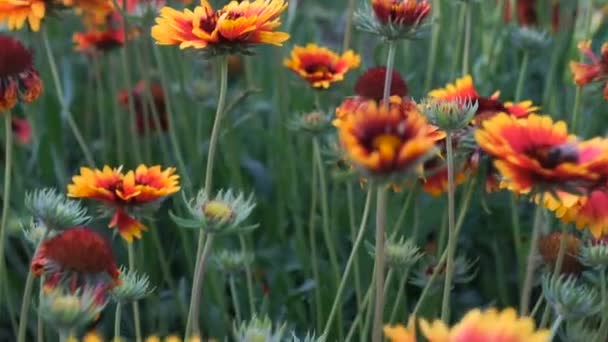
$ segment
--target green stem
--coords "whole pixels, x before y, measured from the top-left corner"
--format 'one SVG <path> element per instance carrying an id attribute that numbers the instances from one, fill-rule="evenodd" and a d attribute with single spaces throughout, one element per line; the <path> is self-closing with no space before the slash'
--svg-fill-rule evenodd
<path id="1" fill-rule="evenodd" d="M 232 300 L 233 305 L 235 312 L 235 316 L 237 324 L 238 323 L 240 323 L 242 318 L 241 314 L 240 305 L 238 299 L 237 291 L 233 275 L 229 275 L 229 284 Z"/>
<path id="2" fill-rule="evenodd" d="M 393 323 L 395 321 L 398 310 L 401 307 L 407 310 L 407 306 L 403 299 L 407 282 L 409 275 L 409 270 L 407 270 L 402 277 L 400 283 L 398 291 L 394 301 L 393 307 L 390 314 L 389 323 Z"/>
<path id="3" fill-rule="evenodd" d="M 82 152 L 89 166 L 95 166 L 95 163 L 91 153 L 73 117 L 65 98 L 64 99 L 63 88 L 59 76 L 58 70 L 48 37 L 47 33 L 44 27 L 41 30 L 44 45 L 50 67 L 56 93 L 61 107 L 62 113 L 65 117 L 68 124 L 73 133 Z"/>
<path id="4" fill-rule="evenodd" d="M 117 342 L 121 341 L 121 334 L 120 330 L 121 324 L 121 306 L 122 306 L 120 302 L 117 302 L 116 305 L 115 313 L 114 328 L 114 341 Z"/>
<path id="5" fill-rule="evenodd" d="M 543 211 L 541 207 L 536 207 L 530 248 L 527 260 L 527 264 L 524 282 L 521 295 L 520 304 L 520 316 L 526 316 L 529 310 L 530 298 L 533 285 L 535 262 L 536 250 L 539 238 L 542 221 Z M 542 197 L 541 202 L 542 204 Z"/>
<path id="6" fill-rule="evenodd" d="M 199 319 L 200 315 L 200 303 L 202 292 L 203 283 L 206 261 L 211 250 L 214 238 L 214 234 L 205 234 L 207 237 L 200 257 L 197 264 L 193 281 L 190 305 L 186 328 L 186 341 L 191 337 L 200 335 Z"/>
<path id="7" fill-rule="evenodd" d="M 315 230 L 317 199 L 318 180 L 316 163 L 312 162 L 311 181 L 311 198 L 309 224 L 309 240 L 311 251 L 313 280 L 314 278 L 315 285 L 315 300 L 316 330 L 320 332 L 322 325 L 322 303 L 320 291 L 320 276 L 318 266 L 317 244 Z"/>
<path id="8" fill-rule="evenodd" d="M 328 336 L 328 334 L 336 312 L 341 303 L 341 298 L 347 282 L 351 268 L 353 265 L 356 256 L 365 234 L 369 213 L 371 205 L 372 191 L 368 190 L 366 198 L 365 205 L 358 233 L 352 248 L 351 253 L 347 261 L 334 301 L 324 328 L 322 336 Z"/>
<path id="9" fill-rule="evenodd" d="M 564 318 L 560 315 L 558 315 L 557 319 L 556 319 L 551 328 L 551 336 L 549 339 L 549 341 L 553 341 L 554 339 L 557 335 L 558 330 L 564 320 Z"/>
<path id="10" fill-rule="evenodd" d="M 601 341 L 605 341 L 608 337 L 608 315 L 605 314 L 605 311 L 607 309 L 608 301 L 607 303 L 608 297 L 608 293 L 606 275 L 606 267 L 602 267 L 599 271 L 600 275 L 601 299 L 601 303 L 602 312 L 604 312 L 601 316 L 601 321 L 599 330 L 601 339 Z"/>
<path id="11" fill-rule="evenodd" d="M 37 342 L 44 342 L 44 321 L 40 310 L 36 310 L 38 311 L 37 316 Z M 39 287 L 39 291 L 38 296 L 39 300 L 41 299 L 44 294 L 44 277 L 40 277 Z"/>
<path id="12" fill-rule="evenodd" d="M 454 258 L 456 250 L 457 240 L 455 221 L 455 194 L 454 171 L 454 158 L 452 142 L 452 134 L 448 130 L 446 138 L 446 142 L 448 177 L 448 249 L 446 273 L 443 296 L 441 319 L 445 322 L 449 322 L 450 306 L 450 298 L 454 268 Z"/>
<path id="13" fill-rule="evenodd" d="M 4 257 L 4 249 L 6 236 L 9 209 L 10 207 L 11 185 L 11 178 L 13 158 L 12 153 L 13 150 L 12 145 L 13 136 L 12 127 L 12 120 L 10 112 L 4 112 L 5 120 L 5 159 L 4 176 L 3 195 L 2 200 L 3 204 L 2 211 L 2 215 L 0 224 L 0 275 L 6 275 L 4 271 L 4 266 L 5 262 Z"/>
<path id="14" fill-rule="evenodd" d="M 521 253 L 522 248 L 521 241 L 521 229 L 518 204 L 515 194 L 510 194 L 511 224 L 512 222 L 513 240 L 515 253 L 517 264 L 517 286 L 521 285 L 521 272 L 519 268 L 523 266 L 522 262 Z"/>
<path id="15" fill-rule="evenodd" d="M 469 57 L 470 49 L 471 33 L 472 19 L 471 6 L 470 1 L 465 1 L 463 6 L 465 6 L 465 17 L 466 15 L 465 23 L 464 42 L 463 51 L 463 55 L 462 76 L 469 74 Z"/>
<path id="16" fill-rule="evenodd" d="M 343 42 L 342 49 L 343 52 L 349 49 L 351 42 L 353 26 L 353 21 L 355 6 L 355 0 L 349 0 L 346 11 L 346 20 L 345 25 Z"/>
<path id="17" fill-rule="evenodd" d="M 249 304 L 250 314 L 252 316 L 256 314 L 255 299 L 253 284 L 253 279 L 250 265 L 248 263 L 245 267 L 246 280 L 247 284 L 248 300 Z M 247 246 L 244 235 L 239 235 L 239 240 L 242 252 L 245 253 L 247 250 Z"/>
<path id="18" fill-rule="evenodd" d="M 142 337 L 141 320 L 140 313 L 138 304 L 137 300 L 132 302 L 133 316 L 134 323 L 136 338 L 136 342 L 142 342 Z M 128 257 L 129 269 L 134 270 L 136 269 L 135 265 L 135 261 L 134 248 L 132 243 L 128 243 L 127 247 Z"/>
<path id="19" fill-rule="evenodd" d="M 515 94 L 515 101 L 521 101 L 523 93 L 524 87 L 529 61 L 529 54 L 527 50 L 524 53 L 522 61 L 520 66 L 520 70 L 517 83 Z"/>
<path id="20" fill-rule="evenodd" d="M 429 54 L 428 52 L 429 60 L 427 66 L 424 85 L 424 91 L 427 92 L 429 91 L 433 80 L 434 73 L 437 56 L 438 47 L 440 35 L 441 25 L 439 20 L 441 11 L 441 0 L 435 0 L 433 3 L 433 17 L 434 23 L 432 31 L 431 41 L 429 47 Z"/>
<path id="21" fill-rule="evenodd" d="M 396 43 L 391 40 L 388 44 L 388 52 L 386 70 L 386 74 L 384 82 L 383 98 L 383 102 L 387 102 L 390 96 L 391 90 L 392 72 L 393 74 L 395 56 L 396 52 Z"/>
<path id="22" fill-rule="evenodd" d="M 385 235 L 386 213 L 388 190 L 385 185 L 379 185 L 377 191 L 376 222 L 376 228 L 375 261 L 376 277 L 375 281 L 376 285 L 374 313 L 374 320 L 372 334 L 372 342 L 382 342 L 382 331 L 384 307 L 384 282 L 385 260 Z"/>
<path id="23" fill-rule="evenodd" d="M 355 217 L 355 208 L 354 201 L 353 186 L 351 182 L 347 182 L 346 188 L 347 190 L 347 200 L 348 208 L 349 220 L 351 231 L 351 237 L 352 241 L 356 241 L 356 234 L 357 236 Z M 353 279 L 357 303 L 359 307 L 362 303 L 362 296 L 361 281 L 359 259 L 355 254 L 354 259 Z"/>

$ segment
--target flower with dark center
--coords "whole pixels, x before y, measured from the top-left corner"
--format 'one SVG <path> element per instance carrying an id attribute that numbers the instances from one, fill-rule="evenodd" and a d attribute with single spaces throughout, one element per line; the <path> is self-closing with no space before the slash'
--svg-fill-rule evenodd
<path id="1" fill-rule="evenodd" d="M 24 47 L 22 43 L 11 37 L 0 35 L 0 74 L 0 112 L 11 110 L 19 101 L 26 103 L 30 103 L 36 100 L 40 95 L 43 89 L 43 83 L 37 71 L 32 65 L 33 61 L 32 53 Z"/>

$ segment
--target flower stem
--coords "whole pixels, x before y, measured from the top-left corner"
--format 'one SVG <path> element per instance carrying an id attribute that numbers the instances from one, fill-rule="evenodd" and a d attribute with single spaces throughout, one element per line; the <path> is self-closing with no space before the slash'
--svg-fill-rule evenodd
<path id="1" fill-rule="evenodd" d="M 347 282 L 351 268 L 352 267 L 359 248 L 363 240 L 364 234 L 366 230 L 369 213 L 371 205 L 371 200 L 373 192 L 374 191 L 368 190 L 363 213 L 358 233 L 352 248 L 351 253 L 347 261 L 334 301 L 324 328 L 322 336 L 328 336 L 329 330 L 336 312 L 341 303 L 341 298 Z"/>
<path id="2" fill-rule="evenodd" d="M 248 263 L 245 267 L 245 271 L 247 286 L 248 299 L 249 303 L 250 315 L 252 316 L 256 314 L 255 297 L 253 287 L 253 280 L 252 275 L 251 268 Z M 244 236 L 239 235 L 239 240 L 242 252 L 246 253 L 247 247 L 246 241 Z"/>
<path id="3" fill-rule="evenodd" d="M 312 266 L 312 274 L 315 284 L 315 300 L 316 330 L 321 330 L 322 324 L 322 303 L 320 291 L 320 278 L 318 266 L 317 244 L 316 239 L 315 229 L 316 213 L 318 180 L 316 164 L 313 161 L 312 165 L 311 176 L 311 198 L 309 224 L 309 241 L 311 250 Z"/>
<path id="4" fill-rule="evenodd" d="M 455 195 L 454 172 L 454 156 L 452 142 L 452 134 L 448 130 L 446 138 L 446 142 L 448 177 L 448 250 L 446 272 L 445 282 L 443 292 L 442 312 L 441 319 L 445 322 L 449 322 L 450 304 L 450 298 L 454 269 L 454 258 L 456 249 L 457 239 L 455 221 Z"/>
<path id="5" fill-rule="evenodd" d="M 142 338 L 141 321 L 139 308 L 137 300 L 132 302 L 133 316 L 134 323 L 136 338 L 136 342 L 141 342 Z M 127 248 L 128 256 L 129 270 L 136 270 L 135 263 L 134 248 L 132 243 L 128 243 Z"/>
<path id="6" fill-rule="evenodd" d="M 240 305 L 238 300 L 238 296 L 236 287 L 234 277 L 233 275 L 230 275 L 228 281 L 229 279 L 229 284 L 232 300 L 233 305 L 235 312 L 235 316 L 237 324 L 238 323 L 240 323 L 242 318 L 241 314 Z"/>
<path id="7" fill-rule="evenodd" d="M 13 162 L 12 151 L 12 143 L 13 137 L 11 112 L 4 112 L 5 120 L 5 166 L 4 171 L 3 200 L 2 215 L 0 224 L 0 276 L 5 275 L 6 277 L 6 272 L 4 272 L 4 249 L 5 243 L 9 208 L 10 206 L 12 162 Z"/>
<path id="8" fill-rule="evenodd" d="M 119 342 L 121 338 L 120 325 L 121 327 L 121 308 L 122 306 L 120 302 L 117 302 L 116 305 L 115 313 L 114 330 L 114 340 L 115 342 Z"/>
<path id="9" fill-rule="evenodd" d="M 84 156 L 86 161 L 89 166 L 95 166 L 95 163 L 91 153 L 74 119 L 64 96 L 62 87 L 56 63 L 45 28 L 41 28 L 43 41 L 51 71 L 55 89 L 61 107 L 62 113 L 71 129 Z"/>
<path id="10" fill-rule="evenodd" d="M 186 341 L 191 337 L 200 335 L 199 319 L 200 315 L 200 305 L 206 261 L 211 250 L 214 238 L 214 234 L 205 234 L 207 237 L 200 257 L 197 263 L 197 268 L 196 268 L 193 281 L 191 298 L 187 323 L 186 328 Z"/>
<path id="11" fill-rule="evenodd" d="M 464 8 L 466 18 L 465 19 L 464 45 L 463 48 L 463 55 L 462 76 L 469 74 L 469 57 L 471 36 L 472 16 L 471 9 L 471 5 L 470 1 L 464 1 L 465 10 Z"/>
<path id="12" fill-rule="evenodd" d="M 40 310 L 38 310 L 37 319 L 37 331 L 36 335 L 37 339 L 37 342 L 44 342 L 45 338 L 44 333 L 44 321 Z M 39 289 L 38 298 L 40 302 L 40 299 L 44 294 L 44 277 L 41 277 L 40 280 L 39 285 Z"/>
<path id="13" fill-rule="evenodd" d="M 536 207 L 535 213 L 530 249 L 527 261 L 527 265 L 524 282 L 523 284 L 520 302 L 520 315 L 525 316 L 528 314 L 530 302 L 530 298 L 533 284 L 536 250 L 539 238 L 542 221 L 543 211 L 541 207 Z M 541 204 L 543 199 L 541 197 Z"/>
<path id="14" fill-rule="evenodd" d="M 515 94 L 515 101 L 521 101 L 524 88 L 524 85 L 526 77 L 529 61 L 529 54 L 527 50 L 524 53 L 520 67 L 520 70 L 517 83 Z"/>
<path id="15" fill-rule="evenodd" d="M 342 49 L 343 52 L 349 49 L 351 43 L 353 27 L 353 21 L 355 6 L 355 0 L 349 0 L 346 11 L 346 19 L 344 31 L 344 35 Z"/>
<path id="16" fill-rule="evenodd" d="M 385 231 L 386 211 L 388 192 L 386 185 L 380 184 L 377 189 L 376 225 L 375 261 L 376 277 L 375 282 L 376 290 L 375 294 L 374 319 L 372 334 L 372 342 L 378 342 L 382 341 L 382 330 L 384 307 L 384 287 L 385 253 Z"/>
<path id="17" fill-rule="evenodd" d="M 357 233 L 356 231 L 355 212 L 354 195 L 353 190 L 353 186 L 351 182 L 347 182 L 346 186 L 347 194 L 347 199 L 349 219 L 351 234 L 351 240 L 355 242 Z M 353 272 L 355 293 L 356 297 L 357 306 L 361 306 L 363 297 L 361 286 L 361 281 L 359 259 L 356 254 L 354 257 L 354 267 Z"/>
<path id="18" fill-rule="evenodd" d="M 551 336 L 549 339 L 549 341 L 553 341 L 557 334 L 557 332 L 562 323 L 564 319 L 563 316 L 559 315 L 558 315 L 557 319 L 554 322 L 551 328 Z"/>
<path id="19" fill-rule="evenodd" d="M 601 306 L 604 313 L 608 304 L 607 299 L 608 301 L 608 293 L 606 275 L 606 267 L 602 267 L 599 271 L 600 275 L 601 299 Z M 601 321 L 599 330 L 600 334 L 601 340 L 604 341 L 608 338 L 608 330 L 607 332 L 608 324 L 608 315 L 604 314 L 601 317 Z"/>
<path id="20" fill-rule="evenodd" d="M 391 90 L 392 75 L 394 67 L 394 63 L 396 51 L 396 46 L 395 42 L 391 41 L 388 44 L 388 52 L 386 70 L 386 74 L 384 82 L 383 102 L 387 102 L 390 96 Z"/>
<path id="21" fill-rule="evenodd" d="M 437 56 L 438 45 L 440 36 L 441 25 L 439 20 L 441 11 L 441 0 L 435 0 L 433 3 L 433 10 L 434 24 L 432 29 L 432 33 L 431 40 L 429 47 L 429 54 L 428 52 L 429 60 L 427 66 L 424 85 L 424 90 L 425 92 L 429 91 L 432 83 L 435 67 Z"/>

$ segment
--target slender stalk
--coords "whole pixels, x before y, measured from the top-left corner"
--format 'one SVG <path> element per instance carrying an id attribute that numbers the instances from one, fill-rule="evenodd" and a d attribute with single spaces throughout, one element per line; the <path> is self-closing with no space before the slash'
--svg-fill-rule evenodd
<path id="1" fill-rule="evenodd" d="M 582 93 L 582 88 L 577 86 L 576 90 L 575 95 L 574 105 L 572 113 L 571 122 L 570 126 L 572 131 L 575 132 L 577 131 L 578 122 L 578 118 L 580 110 Z"/>
<path id="2" fill-rule="evenodd" d="M 385 259 L 385 240 L 386 208 L 387 204 L 388 190 L 385 185 L 379 185 L 377 191 L 376 222 L 376 228 L 375 261 L 376 277 L 375 281 L 376 285 L 374 315 L 374 320 L 372 334 L 372 342 L 378 342 L 382 341 L 382 330 L 384 307 L 384 281 Z"/>
<path id="3" fill-rule="evenodd" d="M 515 101 L 521 101 L 524 88 L 525 78 L 526 80 L 526 78 L 529 61 L 529 52 L 526 50 L 524 53 L 520 67 L 520 70 L 517 83 L 515 94 Z"/>
<path id="4" fill-rule="evenodd" d="M 384 82 L 383 102 L 387 102 L 390 96 L 391 88 L 392 75 L 394 68 L 394 63 L 396 51 L 396 43 L 391 40 L 388 44 L 388 52 L 386 70 L 386 74 Z"/>
<path id="5" fill-rule="evenodd" d="M 342 49 L 343 52 L 349 49 L 351 43 L 353 27 L 353 22 L 355 7 L 355 0 L 348 0 L 348 3 L 346 11 L 346 18 L 344 31 L 344 35 Z"/>
<path id="6" fill-rule="evenodd" d="M 606 274 L 606 267 L 602 267 L 599 271 L 600 275 L 601 299 L 602 303 L 601 308 L 602 306 L 602 312 L 605 312 L 608 304 L 608 294 Z M 601 335 L 600 336 L 604 342 L 608 336 L 608 315 L 604 314 L 601 317 L 601 321 L 599 331 Z"/>
<path id="7" fill-rule="evenodd" d="M 323 331 L 323 336 L 328 336 L 331 325 L 336 312 L 341 303 L 341 298 L 347 282 L 352 265 L 353 266 L 356 255 L 363 240 L 365 233 L 370 209 L 371 205 L 372 191 L 368 189 L 363 213 L 358 233 L 352 248 L 351 253 L 347 261 L 335 298 Z"/>
<path id="8" fill-rule="evenodd" d="M 558 330 L 564 320 L 563 316 L 559 315 L 558 315 L 557 319 L 554 322 L 551 328 L 551 336 L 549 339 L 549 341 L 553 341 L 554 339 L 557 335 Z"/>
<path id="9" fill-rule="evenodd" d="M 44 321 L 40 310 L 36 310 L 38 311 L 37 318 L 37 332 L 36 334 L 37 342 L 44 342 Z M 44 294 L 44 276 L 40 277 L 39 286 L 38 298 L 40 302 L 40 300 Z"/>
<path id="10" fill-rule="evenodd" d="M 439 260 L 434 268 L 432 273 L 427 283 L 423 289 L 420 295 L 412 313 L 412 317 L 415 317 L 419 311 L 422 305 L 424 300 L 428 294 L 429 291 L 438 275 L 440 270 L 445 262 L 448 254 L 446 249 Z"/>
<path id="11" fill-rule="evenodd" d="M 242 318 L 241 313 L 240 305 L 238 300 L 238 296 L 234 278 L 233 274 L 232 276 L 231 274 L 228 278 L 232 301 L 235 312 L 235 316 L 237 324 L 238 323 L 240 323 Z"/>
<path id="12" fill-rule="evenodd" d="M 534 305 L 529 317 L 535 317 L 542 304 L 544 301 L 544 296 L 542 292 L 541 293 L 541 294 L 537 300 L 536 304 Z"/>
<path id="13" fill-rule="evenodd" d="M 212 189 L 213 171 L 215 155 L 222 121 L 225 111 L 228 77 L 228 60 L 227 56 L 223 56 L 220 62 L 220 86 L 218 103 L 210 139 L 207 160 L 204 188 L 207 197 L 211 197 Z M 200 230 L 197 252 L 197 259 L 195 269 L 196 269 L 191 292 L 191 300 L 188 320 L 189 324 L 194 324 L 192 333 L 199 334 L 199 323 L 200 301 L 202 286 L 202 281 L 204 277 L 204 265 L 206 261 L 206 252 L 211 249 L 211 244 L 213 241 L 213 235 L 209 235 L 206 242 L 204 232 Z M 187 323 L 186 338 L 190 337 L 191 332 Z"/>
<path id="14" fill-rule="evenodd" d="M 121 308 L 122 306 L 120 302 L 117 302 L 115 311 L 114 330 L 114 341 L 117 342 L 121 341 L 121 334 L 120 330 L 121 326 Z"/>
<path id="15" fill-rule="evenodd" d="M 186 328 L 186 340 L 191 337 L 200 335 L 199 319 L 200 315 L 200 301 L 202 293 L 203 281 L 206 261 L 211 250 L 214 238 L 214 234 L 205 234 L 207 237 L 200 257 L 196 268 L 192 287 L 192 291 L 188 317 Z"/>
<path id="16" fill-rule="evenodd" d="M 579 13 L 584 13 L 584 39 L 590 38 L 591 25 L 592 19 L 592 6 L 591 1 L 584 2 L 580 1 L 579 4 Z M 582 98 L 582 87 L 576 87 L 575 100 L 570 124 L 572 132 L 577 132 L 578 124 L 578 120 Z M 583 54 L 579 57 L 579 61 L 582 61 L 584 58 Z M 585 8 L 585 3 L 587 4 L 587 8 Z"/>
<path id="17" fill-rule="evenodd" d="M 46 30 L 43 25 L 41 30 L 43 41 L 52 75 L 55 90 L 62 109 L 62 115 L 65 116 L 67 122 L 71 129 L 84 156 L 86 161 L 89 166 L 95 166 L 95 163 L 91 153 L 72 115 L 63 93 L 63 88 L 59 76 L 58 70 L 48 37 Z"/>
<path id="18" fill-rule="evenodd" d="M 429 47 L 429 54 L 428 52 L 429 60 L 427 66 L 424 85 L 424 90 L 425 92 L 429 91 L 432 83 L 437 57 L 438 46 L 439 42 L 441 26 L 440 20 L 437 19 L 441 17 L 441 0 L 435 0 L 433 3 L 433 16 L 434 24 L 433 24 L 431 40 Z"/>
<path id="19" fill-rule="evenodd" d="M 256 314 L 255 299 L 254 291 L 253 286 L 253 279 L 250 265 L 248 263 L 245 267 L 245 271 L 247 286 L 248 299 L 250 312 L 252 316 Z M 247 247 L 245 237 L 239 234 L 239 240 L 242 252 L 247 252 Z"/>
<path id="20" fill-rule="evenodd" d="M 510 194 L 511 223 L 512 224 L 513 238 L 514 247 L 517 264 L 517 286 L 519 286 L 521 281 L 521 274 L 520 267 L 522 267 L 522 261 L 521 252 L 522 248 L 521 241 L 521 227 L 519 214 L 519 210 L 516 196 L 514 194 Z"/>
<path id="21" fill-rule="evenodd" d="M 446 273 L 443 295 L 442 310 L 441 319 L 445 322 L 449 322 L 450 306 L 450 298 L 454 269 L 454 258 L 456 249 L 457 239 L 455 221 L 455 194 L 454 171 L 454 156 L 452 142 L 452 134 L 448 130 L 446 138 L 446 142 L 448 177 L 448 249 Z"/>
<path id="22" fill-rule="evenodd" d="M 312 163 L 311 178 L 311 198 L 309 224 L 309 241 L 311 250 L 312 266 L 312 273 L 315 284 L 315 302 L 316 330 L 321 330 L 322 324 L 322 302 L 320 292 L 320 278 L 318 266 L 317 244 L 316 240 L 315 227 L 316 215 L 317 199 L 318 179 L 317 172 L 318 172 L 315 162 Z"/>
<path id="23" fill-rule="evenodd" d="M 349 220 L 351 231 L 351 237 L 352 241 L 356 241 L 356 235 L 357 235 L 355 219 L 355 208 L 354 201 L 353 186 L 351 182 L 347 182 L 346 188 L 347 190 L 347 200 L 348 208 Z M 356 298 L 358 307 L 362 304 L 362 296 L 361 281 L 359 259 L 356 254 L 354 257 L 354 261 L 353 278 Z"/>
<path id="24" fill-rule="evenodd" d="M 137 300 L 132 302 L 133 316 L 134 323 L 136 338 L 136 342 L 141 342 L 142 340 L 141 320 L 139 308 Z M 129 270 L 136 270 L 135 263 L 134 248 L 132 243 L 128 243 L 127 248 L 128 256 Z"/>
<path id="25" fill-rule="evenodd" d="M 5 120 L 5 161 L 4 174 L 3 195 L 2 199 L 3 203 L 0 231 L 0 275 L 7 275 L 4 271 L 4 249 L 6 237 L 7 225 L 9 209 L 10 205 L 11 187 L 12 178 L 11 178 L 13 158 L 12 150 L 13 151 L 12 145 L 13 143 L 12 121 L 11 112 L 4 112 Z"/>
<path id="26" fill-rule="evenodd" d="M 407 306 L 403 299 L 407 282 L 409 275 L 409 268 L 401 278 L 398 291 L 394 301 L 393 307 L 391 311 L 390 317 L 388 322 L 392 323 L 395 321 L 396 317 L 399 307 L 404 307 L 407 311 Z"/>
<path id="27" fill-rule="evenodd" d="M 535 213 L 530 249 L 528 256 L 525 277 L 520 300 L 520 315 L 525 316 L 528 314 L 530 302 L 530 298 L 533 284 L 536 250 L 539 238 L 542 221 L 543 211 L 541 207 L 537 207 Z"/>
<path id="28" fill-rule="evenodd" d="M 463 6 L 465 6 L 465 27 L 464 38 L 463 55 L 462 76 L 469 74 L 469 59 L 471 36 L 472 17 L 471 8 L 471 1 L 465 1 Z"/>

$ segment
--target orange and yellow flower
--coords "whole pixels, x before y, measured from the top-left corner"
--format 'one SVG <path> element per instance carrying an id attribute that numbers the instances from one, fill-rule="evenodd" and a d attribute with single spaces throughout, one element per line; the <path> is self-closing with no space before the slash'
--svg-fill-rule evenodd
<path id="1" fill-rule="evenodd" d="M 124 45 L 125 39 L 125 33 L 123 29 L 115 29 L 109 28 L 104 30 L 99 30 L 95 29 L 82 33 L 78 32 L 73 34 L 73 40 L 76 45 L 76 51 L 92 53 L 98 51 L 107 51 Z"/>
<path id="2" fill-rule="evenodd" d="M 0 74 L 0 112 L 11 110 L 17 103 L 20 100 L 25 103 L 29 103 L 34 101 L 41 95 L 43 88 L 43 83 L 37 71 L 32 65 L 33 61 L 32 54 L 29 50 L 24 47 L 21 42 L 11 37 L 0 35 Z"/>
<path id="3" fill-rule="evenodd" d="M 605 189 L 593 190 L 587 195 L 577 197 L 575 202 L 572 206 L 568 203 L 560 203 L 553 208 L 555 215 L 565 223 L 575 223 L 577 228 L 582 229 L 588 229 L 596 239 L 608 233 L 608 191 Z"/>
<path id="4" fill-rule="evenodd" d="M 114 214 L 109 224 L 110 228 L 117 227 L 122 237 L 130 243 L 134 237 L 141 238 L 141 233 L 146 227 L 127 213 L 126 209 L 159 200 L 180 190 L 179 183 L 179 176 L 175 174 L 175 168 L 168 168 L 164 170 L 159 166 L 148 167 L 140 164 L 135 171 L 129 171 L 124 175 L 120 169 L 113 169 L 107 166 L 100 170 L 93 170 L 85 167 L 81 168 L 79 175 L 73 177 L 72 184 L 68 185 L 68 196 L 76 198 L 87 198 L 100 201 L 113 208 Z"/>
<path id="5" fill-rule="evenodd" d="M 344 112 L 342 117 L 334 123 L 338 128 L 339 138 L 348 158 L 353 164 L 372 176 L 388 176 L 413 170 L 419 166 L 433 150 L 435 139 L 432 134 L 433 129 L 419 112 L 414 104 L 379 103 L 370 99 L 367 103 L 354 107 L 352 112 Z"/>
<path id="6" fill-rule="evenodd" d="M 431 323 L 421 319 L 420 327 L 423 334 L 429 342 L 470 342 L 474 341 L 493 342 L 550 342 L 550 331 L 545 329 L 536 329 L 534 320 L 529 317 L 518 317 L 514 309 L 510 308 L 500 311 L 493 309 L 482 311 L 475 309 L 470 311 L 463 317 L 461 321 L 451 328 L 441 321 L 435 321 Z"/>
<path id="7" fill-rule="evenodd" d="M 383 329 L 384 334 L 387 339 L 391 342 L 416 342 L 415 318 L 414 320 L 412 316 L 409 321 L 408 326 L 406 327 L 402 325 L 385 325 Z"/>
<path id="8" fill-rule="evenodd" d="M 525 194 L 535 189 L 543 192 L 547 190 L 572 189 L 585 183 L 597 181 L 600 175 L 598 171 L 605 167 L 606 153 L 606 142 L 602 140 L 595 140 L 582 143 L 577 141 L 576 137 L 568 133 L 566 124 L 562 121 L 554 122 L 549 116 L 531 115 L 526 118 L 519 119 L 509 115 L 501 113 L 483 122 L 482 128 L 477 130 L 475 136 L 480 147 L 494 158 L 494 165 L 504 178 L 502 186 L 517 193 Z"/>
<path id="9" fill-rule="evenodd" d="M 393 23 L 403 26 L 411 26 L 416 25 L 423 21 L 431 12 L 431 5 L 428 0 L 372 0 L 371 3 L 375 14 L 379 21 L 385 24 Z"/>
<path id="10" fill-rule="evenodd" d="M 34 274 L 39 276 L 43 274 L 46 278 L 46 284 L 52 286 L 60 282 L 65 282 L 72 287 L 78 287 L 90 285 L 96 286 L 102 284 L 109 288 L 119 283 L 119 274 L 120 274 L 109 244 L 101 235 L 86 227 L 75 227 L 43 242 L 32 260 L 31 267 Z"/>
<path id="11" fill-rule="evenodd" d="M 349 50 L 340 55 L 325 47 L 319 46 L 313 43 L 303 46 L 295 46 L 292 51 L 290 58 L 284 60 L 284 66 L 288 68 L 305 80 L 309 82 L 312 87 L 328 89 L 331 84 L 343 80 L 346 73 L 351 69 L 359 67 L 361 61 L 360 56 L 355 53 L 351 50 Z"/>
<path id="12" fill-rule="evenodd" d="M 591 60 L 591 63 L 570 62 L 570 69 L 573 75 L 575 84 L 579 86 L 584 86 L 593 82 L 606 82 L 604 88 L 604 98 L 608 101 L 608 43 L 604 43 L 601 48 L 601 54 L 599 57 L 595 55 L 591 49 L 591 41 L 583 41 L 578 44 L 579 50 Z"/>
<path id="13" fill-rule="evenodd" d="M 207 0 L 201 0 L 201 4 L 193 10 L 178 11 L 169 7 L 165 7 L 160 10 L 160 16 L 156 20 L 156 24 L 151 30 L 151 35 L 159 45 L 179 45 L 180 49 L 191 48 L 201 49 L 209 47 L 229 48 L 257 44 L 270 44 L 279 46 L 290 37 L 288 33 L 274 31 L 281 25 L 279 16 L 287 7 L 285 0 L 258 0 L 232 1 L 219 10 L 215 11 Z"/>
<path id="14" fill-rule="evenodd" d="M 35 32 L 39 31 L 41 22 L 45 15 L 46 11 L 46 1 L 42 0 L 0 0 L 0 24 L 7 24 L 9 30 L 17 30 L 22 29 L 26 21 L 27 21 L 31 30 Z"/>

